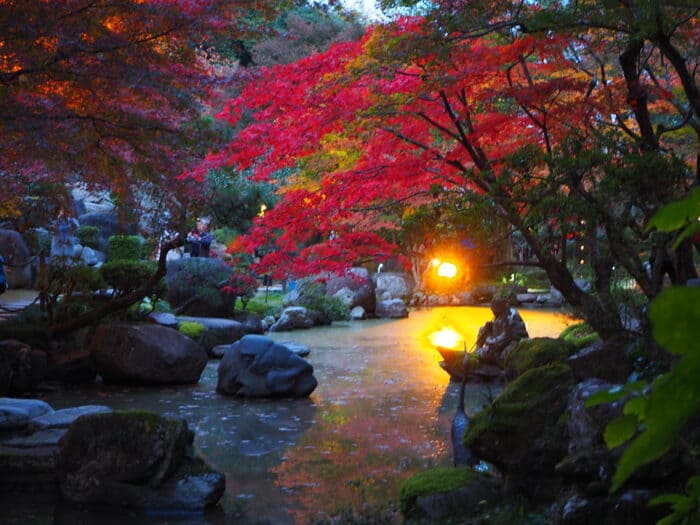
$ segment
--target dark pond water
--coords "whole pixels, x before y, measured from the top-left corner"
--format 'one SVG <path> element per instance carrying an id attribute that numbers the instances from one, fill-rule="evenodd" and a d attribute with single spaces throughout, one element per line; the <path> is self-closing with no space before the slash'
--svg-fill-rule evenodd
<path id="1" fill-rule="evenodd" d="M 445 327 L 455 329 L 470 347 L 480 326 L 491 317 L 490 309 L 475 307 L 445 307 L 412 311 L 408 319 L 337 323 L 327 328 L 271 334 L 278 341 L 294 341 L 308 346 L 319 386 L 307 400 L 250 401 L 221 396 L 215 392 L 218 362 L 210 361 L 197 385 L 173 388 L 129 388 L 99 384 L 45 393 L 41 396 L 55 408 L 86 404 L 104 404 L 117 409 L 150 409 L 163 414 L 184 417 L 194 431 L 197 451 L 211 466 L 227 475 L 226 493 L 219 506 L 208 514 L 144 516 L 126 511 L 105 510 L 93 511 L 15 501 L 0 512 L 10 511 L 13 525 L 36 523 L 72 524 L 151 523 L 187 525 L 224 524 L 305 524 L 346 509 L 398 500 L 400 483 L 418 471 L 434 466 L 451 464 L 449 430 L 459 388 L 438 365 L 441 358 L 429 339 L 431 333 Z M 536 310 L 521 310 L 531 336 L 556 335 L 573 320 L 561 314 Z M 467 388 L 466 405 L 467 414 L 477 412 L 490 395 L 498 393 L 483 385 L 472 385 Z"/>

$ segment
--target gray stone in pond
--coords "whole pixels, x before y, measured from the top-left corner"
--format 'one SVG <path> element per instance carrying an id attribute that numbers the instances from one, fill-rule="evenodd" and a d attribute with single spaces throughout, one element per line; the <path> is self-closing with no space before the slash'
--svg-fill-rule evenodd
<path id="1" fill-rule="evenodd" d="M 277 343 L 284 346 L 299 356 L 304 357 L 310 354 L 310 348 L 297 342 L 287 341 Z"/>
<path id="2" fill-rule="evenodd" d="M 87 405 L 56 410 L 51 413 L 40 416 L 32 419 L 29 424 L 30 428 L 39 429 L 62 428 L 68 428 L 77 418 L 87 414 L 91 414 L 112 412 L 111 407 L 100 405 Z"/>
<path id="3" fill-rule="evenodd" d="M 39 447 L 49 447 L 58 446 L 61 437 L 67 432 L 67 428 L 52 428 L 54 429 L 40 430 L 27 436 L 16 437 L 2 442 L 2 446 L 9 447 L 28 449 Z"/>
<path id="4" fill-rule="evenodd" d="M 148 318 L 152 323 L 172 328 L 177 328 L 178 324 L 178 320 L 174 314 L 165 312 L 153 312 L 148 315 Z"/>
<path id="5" fill-rule="evenodd" d="M 313 374 L 313 368 L 311 364 L 285 346 L 267 337 L 256 335 L 247 335 L 227 349 L 218 369 L 217 391 L 224 394 L 246 397 L 308 397 L 318 384 Z"/>
<path id="6" fill-rule="evenodd" d="M 53 408 L 44 401 L 30 399 L 0 398 L 0 430 L 7 430 L 20 429 L 26 427 L 31 419 L 53 412 Z"/>

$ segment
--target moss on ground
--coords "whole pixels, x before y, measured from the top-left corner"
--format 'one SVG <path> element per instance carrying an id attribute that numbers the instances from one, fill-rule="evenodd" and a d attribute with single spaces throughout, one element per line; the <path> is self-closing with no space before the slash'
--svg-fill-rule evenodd
<path id="1" fill-rule="evenodd" d="M 479 475 L 469 468 L 465 467 L 439 467 L 437 468 L 421 472 L 408 479 L 402 484 L 400 492 L 400 504 L 401 512 L 406 516 L 411 514 L 417 498 L 423 496 L 433 494 L 453 491 L 471 484 Z"/>
<path id="2" fill-rule="evenodd" d="M 519 342 L 506 358 L 505 365 L 508 378 L 514 378 L 519 376 L 529 370 L 550 364 L 557 363 L 563 363 L 568 357 L 574 353 L 576 349 L 573 344 L 566 340 L 543 337 L 537 338 L 525 339 Z"/>
<path id="3" fill-rule="evenodd" d="M 600 338 L 595 330 L 586 322 L 580 322 L 567 326 L 560 334 L 558 338 L 567 342 L 574 346 L 576 350 L 583 348 L 591 344 Z"/>

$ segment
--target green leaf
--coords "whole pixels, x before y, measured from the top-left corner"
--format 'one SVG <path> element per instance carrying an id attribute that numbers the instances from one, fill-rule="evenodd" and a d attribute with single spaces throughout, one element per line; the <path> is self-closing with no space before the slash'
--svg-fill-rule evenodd
<path id="1" fill-rule="evenodd" d="M 590 408 L 595 406 L 614 402 L 624 398 L 631 394 L 640 393 L 646 388 L 647 384 L 645 381 L 636 381 L 627 383 L 621 386 L 616 386 L 608 390 L 601 390 L 591 395 L 586 401 L 584 407 Z"/>
<path id="2" fill-rule="evenodd" d="M 700 476 L 694 476 L 689 478 L 686 485 L 686 490 L 688 494 L 693 496 L 700 497 Z"/>
<path id="3" fill-rule="evenodd" d="M 694 221 L 682 230 L 676 239 L 673 244 L 673 248 L 676 249 L 682 244 L 682 242 L 691 237 L 700 231 L 700 220 L 698 221 Z"/>
<path id="4" fill-rule="evenodd" d="M 684 424 L 700 411 L 700 383 L 697 379 L 700 375 L 700 356 L 696 353 L 684 356 L 676 365 L 673 370 L 656 382 L 652 391 L 646 398 L 646 403 L 644 420 L 645 430 L 633 440 L 620 459 L 611 488 L 611 492 L 617 491 L 639 467 L 657 459 L 667 452 L 676 440 Z"/>
<path id="5" fill-rule="evenodd" d="M 674 505 L 683 501 L 688 497 L 680 494 L 662 494 L 651 499 L 649 502 L 650 505 L 654 505 L 667 504 Z"/>
<path id="6" fill-rule="evenodd" d="M 666 205 L 655 213 L 647 225 L 646 232 L 655 227 L 661 231 L 671 232 L 684 227 L 690 222 L 697 220 L 700 215 L 700 188 L 694 188 L 685 198 L 679 201 Z"/>
<path id="7" fill-rule="evenodd" d="M 633 415 L 622 415 L 610 421 L 605 430 L 604 434 L 604 438 L 608 448 L 614 448 L 621 445 L 629 440 L 634 434 L 636 432 L 639 421 L 637 417 Z"/>
<path id="8" fill-rule="evenodd" d="M 625 405 L 623 409 L 623 414 L 632 416 L 633 415 L 639 419 L 644 420 L 646 411 L 646 407 L 647 403 L 645 398 L 641 397 L 629 400 Z"/>
<path id="9" fill-rule="evenodd" d="M 589 408 L 603 404 L 614 402 L 624 398 L 628 393 L 621 387 L 616 387 L 609 390 L 601 390 L 591 395 L 585 402 L 585 407 Z"/>
<path id="10" fill-rule="evenodd" d="M 650 308 L 650 316 L 653 328 L 653 334 L 656 340 L 668 351 L 677 354 L 695 353 L 700 354 L 700 314 L 700 288 L 675 287 L 664 290 L 653 302 Z"/>

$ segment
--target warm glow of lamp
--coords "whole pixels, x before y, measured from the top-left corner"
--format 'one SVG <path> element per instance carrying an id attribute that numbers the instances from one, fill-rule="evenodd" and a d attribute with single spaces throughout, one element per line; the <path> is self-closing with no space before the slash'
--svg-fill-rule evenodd
<path id="1" fill-rule="evenodd" d="M 458 347 L 459 343 L 463 338 L 462 335 L 451 328 L 447 327 L 443 327 L 438 331 L 433 332 L 428 336 L 432 345 L 447 348 L 454 348 Z"/>
<path id="2" fill-rule="evenodd" d="M 437 272 L 438 276 L 446 278 L 454 278 L 457 273 L 457 268 L 454 264 L 447 262 L 442 262 L 439 266 Z"/>

